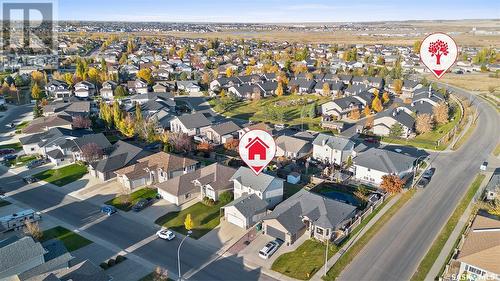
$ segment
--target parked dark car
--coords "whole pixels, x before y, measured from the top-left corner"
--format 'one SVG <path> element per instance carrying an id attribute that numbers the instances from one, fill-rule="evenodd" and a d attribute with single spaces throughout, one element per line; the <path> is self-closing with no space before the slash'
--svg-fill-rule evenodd
<path id="1" fill-rule="evenodd" d="M 0 149 L 0 155 L 3 155 L 15 153 L 15 149 L 10 148 L 6 148 L 4 149 Z"/>
<path id="2" fill-rule="evenodd" d="M 29 162 L 26 166 L 26 168 L 31 169 L 37 167 L 38 167 L 44 164 L 46 162 L 42 159 L 36 159 L 38 160 L 33 160 Z"/>
<path id="3" fill-rule="evenodd" d="M 424 188 L 428 185 L 429 181 L 429 179 L 423 178 L 421 178 L 418 182 L 416 186 L 418 187 L 416 188 Z"/>
<path id="4" fill-rule="evenodd" d="M 16 159 L 17 157 L 16 155 L 10 154 L 9 155 L 5 155 L 3 159 L 7 161 Z"/>
<path id="5" fill-rule="evenodd" d="M 370 143 L 377 143 L 379 142 L 377 138 L 371 137 L 367 137 L 369 138 L 365 138 L 364 141 Z"/>
<path id="6" fill-rule="evenodd" d="M 138 212 L 142 210 L 151 205 L 154 201 L 154 199 L 152 198 L 148 198 L 144 199 L 140 199 L 132 208 L 133 211 Z"/>
<path id="7" fill-rule="evenodd" d="M 24 177 L 23 180 L 24 181 L 29 184 L 39 181 L 38 180 L 36 177 L 30 176 L 26 176 L 28 177 Z"/>
<path id="8" fill-rule="evenodd" d="M 102 207 L 101 206 L 101 211 L 102 213 L 106 213 L 109 217 L 110 216 L 115 213 L 117 212 L 116 208 L 112 206 L 106 205 Z"/>
<path id="9" fill-rule="evenodd" d="M 422 176 L 422 178 L 424 178 L 430 181 L 430 180 L 432 177 L 435 171 L 435 168 L 429 168 L 431 169 L 427 169 Z"/>

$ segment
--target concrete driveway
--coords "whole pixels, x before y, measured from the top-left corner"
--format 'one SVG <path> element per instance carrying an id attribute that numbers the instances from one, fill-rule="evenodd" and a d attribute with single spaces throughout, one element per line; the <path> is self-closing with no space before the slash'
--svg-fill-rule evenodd
<path id="1" fill-rule="evenodd" d="M 207 245 L 209 245 L 213 247 L 218 248 L 224 251 L 232 245 L 248 232 L 247 230 L 239 227 L 226 221 L 221 218 L 220 224 L 215 228 L 199 239 L 199 241 L 203 242 Z"/>

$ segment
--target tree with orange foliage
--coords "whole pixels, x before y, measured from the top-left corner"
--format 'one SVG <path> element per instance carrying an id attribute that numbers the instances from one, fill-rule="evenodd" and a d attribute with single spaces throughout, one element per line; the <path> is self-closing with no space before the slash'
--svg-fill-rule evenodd
<path id="1" fill-rule="evenodd" d="M 228 140 L 225 144 L 224 142 L 224 148 L 227 150 L 236 150 L 238 148 L 239 144 L 239 140 L 237 139 L 232 139 Z"/>
<path id="2" fill-rule="evenodd" d="M 377 94 L 372 101 L 372 109 L 377 112 L 381 112 L 383 110 L 383 106 L 382 103 L 379 98 Z"/>
<path id="3" fill-rule="evenodd" d="M 384 92 L 382 96 L 382 102 L 383 104 L 387 104 L 388 101 L 389 103 L 390 98 L 388 93 L 386 92 Z"/>
<path id="4" fill-rule="evenodd" d="M 369 105 L 366 105 L 364 109 L 364 113 L 366 117 L 370 116 L 371 114 L 371 110 Z"/>
<path id="5" fill-rule="evenodd" d="M 395 93 L 399 95 L 400 93 L 401 95 L 402 91 L 403 81 L 399 79 L 395 79 L 393 82 L 392 87 L 393 85 L 394 91 Z"/>
<path id="6" fill-rule="evenodd" d="M 350 115 L 350 118 L 354 120 L 358 120 L 361 116 L 359 109 L 355 109 L 351 111 L 349 115 Z"/>
<path id="7" fill-rule="evenodd" d="M 205 141 L 200 143 L 197 146 L 197 150 L 203 152 L 208 153 L 206 152 L 211 152 L 213 150 L 213 146 L 209 143 Z"/>
<path id="8" fill-rule="evenodd" d="M 400 193 L 402 190 L 404 185 L 404 181 L 400 179 L 397 175 L 385 175 L 383 176 L 382 177 L 382 182 L 380 186 L 383 190 L 391 194 L 393 194 Z"/>

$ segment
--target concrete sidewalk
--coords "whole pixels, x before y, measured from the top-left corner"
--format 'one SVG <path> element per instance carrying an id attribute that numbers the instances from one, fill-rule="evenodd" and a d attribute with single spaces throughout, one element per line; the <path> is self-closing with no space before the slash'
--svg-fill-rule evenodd
<path id="1" fill-rule="evenodd" d="M 440 273 L 441 268 L 447 263 L 448 256 L 453 250 L 456 240 L 462 235 L 462 231 L 465 225 L 467 224 L 472 213 L 475 201 L 473 198 L 459 220 L 449 237 L 436 260 L 424 280 L 429 281 L 433 281 Z M 483 192 L 493 173 L 493 171 L 485 172 L 485 177 L 482 182 L 474 198 L 478 198 Z"/>
<path id="2" fill-rule="evenodd" d="M 401 196 L 401 194 L 398 194 L 389 201 L 361 230 L 356 235 L 356 236 L 351 239 L 336 253 L 328 260 L 327 265 L 327 270 L 329 270 L 340 258 L 345 252 L 369 230 L 380 218 L 383 215 L 387 212 L 387 210 L 395 204 Z M 321 281 L 324 274 L 324 264 L 319 271 L 309 280 L 313 281 Z"/>

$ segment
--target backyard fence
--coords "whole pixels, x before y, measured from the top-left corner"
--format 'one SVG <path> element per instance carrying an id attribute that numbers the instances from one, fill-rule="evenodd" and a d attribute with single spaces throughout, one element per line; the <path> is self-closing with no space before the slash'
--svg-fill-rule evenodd
<path id="1" fill-rule="evenodd" d="M 466 120 L 464 117 L 466 113 L 465 108 L 461 100 L 456 97 L 452 94 L 450 94 L 450 96 L 458 105 L 459 106 L 462 113 L 460 117 L 460 119 L 454 127 L 447 133 L 439 139 L 436 142 L 436 146 L 438 146 L 449 141 L 450 139 L 454 138 L 456 134 L 465 124 L 468 119 Z"/>
<path id="2" fill-rule="evenodd" d="M 337 239 L 333 242 L 338 245 L 339 244 L 346 238 L 347 238 L 350 233 L 366 219 L 369 215 L 375 211 L 377 207 L 378 207 L 384 202 L 387 197 L 387 193 L 385 194 L 384 194 L 376 201 L 363 211 L 361 215 L 356 215 L 356 217 L 354 221 L 344 230 L 343 236 L 338 239 Z"/>

